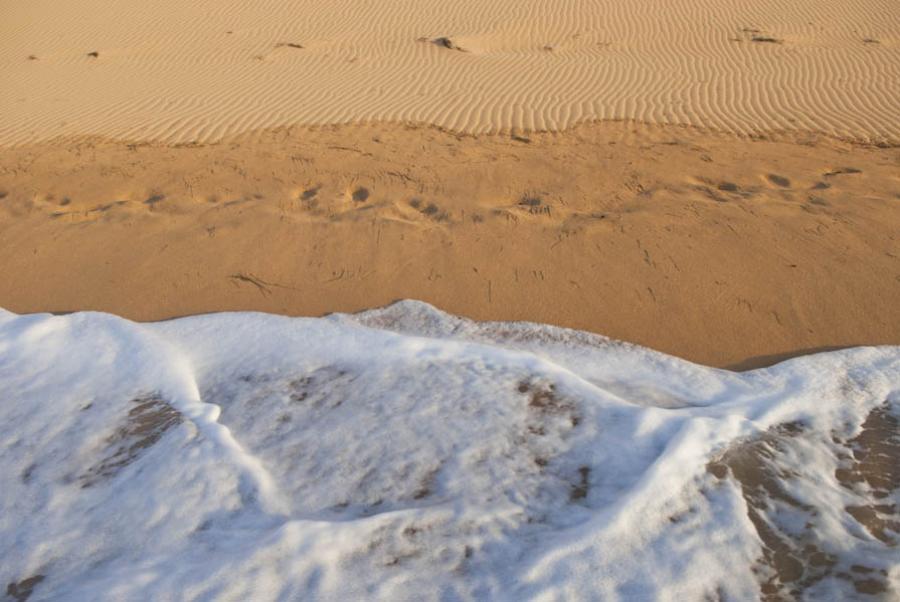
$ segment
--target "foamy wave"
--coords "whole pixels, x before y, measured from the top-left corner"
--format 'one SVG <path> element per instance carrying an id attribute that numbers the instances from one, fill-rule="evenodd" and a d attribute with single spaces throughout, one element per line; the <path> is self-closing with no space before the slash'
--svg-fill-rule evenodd
<path id="1" fill-rule="evenodd" d="M 420 303 L 405 302 L 361 314 L 306 319 L 247 313 L 210 315 L 141 325 L 105 314 L 0 316 L 0 581 L 19 599 L 468 599 L 756 599 L 761 593 L 817 599 L 898 594 L 900 348 L 860 348 L 796 359 L 765 370 L 739 374 L 707 368 L 596 335 L 525 323 L 472 323 Z"/>

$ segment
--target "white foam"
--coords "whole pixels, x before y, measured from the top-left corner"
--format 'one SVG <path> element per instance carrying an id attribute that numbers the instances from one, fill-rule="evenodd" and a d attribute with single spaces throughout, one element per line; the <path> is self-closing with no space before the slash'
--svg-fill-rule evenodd
<path id="1" fill-rule="evenodd" d="M 248 313 L 208 315 L 154 324 L 137 324 L 105 314 L 83 313 L 65 316 L 0 314 L 0 585 L 32 589 L 31 599 L 516 599 L 696 599 L 719 594 L 732 599 L 755 599 L 772 568 L 766 561 L 766 542 L 755 525 L 751 486 L 734 475 L 723 477 L 708 468 L 756 441 L 773 441 L 768 453 L 789 496 L 768 493 L 762 514 L 790 546 L 803 541 L 837 560 L 782 587 L 819 599 L 860 594 L 858 582 L 874 578 L 883 592 L 898 593 L 896 534 L 880 537 L 844 509 L 850 505 L 898 503 L 898 489 L 879 492 L 862 482 L 851 488 L 835 476 L 852 458 L 846 452 L 874 410 L 900 414 L 900 348 L 860 348 L 800 358 L 763 370 L 740 374 L 707 368 L 599 336 L 532 324 L 472 323 L 412 301 L 354 316 L 303 319 Z M 859 575 L 847 571 L 855 564 L 869 571 Z"/>

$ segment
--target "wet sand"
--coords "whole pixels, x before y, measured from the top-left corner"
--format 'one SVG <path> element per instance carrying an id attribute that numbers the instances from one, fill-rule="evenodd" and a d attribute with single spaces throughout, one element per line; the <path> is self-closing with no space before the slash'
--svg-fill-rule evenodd
<path id="1" fill-rule="evenodd" d="M 210 144 L 131 143 L 83 137 L 16 146 L 0 152 L 0 305 L 14 312 L 100 310 L 143 321 L 212 311 L 253 310 L 299 315 L 361 310 L 403 298 L 418 298 L 451 312 L 478 319 L 538 321 L 592 331 L 714 366 L 748 368 L 773 363 L 787 356 L 844 346 L 900 343 L 900 148 L 866 145 L 813 134 L 784 133 L 752 138 L 685 127 L 608 122 L 582 125 L 561 133 L 463 135 L 428 126 L 389 124 L 283 128 L 251 132 Z"/>

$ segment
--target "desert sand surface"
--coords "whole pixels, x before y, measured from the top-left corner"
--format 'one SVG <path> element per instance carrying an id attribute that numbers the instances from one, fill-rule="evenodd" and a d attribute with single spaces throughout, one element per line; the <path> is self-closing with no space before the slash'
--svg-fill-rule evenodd
<path id="1" fill-rule="evenodd" d="M 900 149 L 860 145 L 811 134 L 749 139 L 687 127 L 605 123 L 582 125 L 562 134 L 466 136 L 424 126 L 377 125 L 279 129 L 248 134 L 209 145 L 177 145 L 80 139 L 25 145 L 0 153 L 0 305 L 14 312 L 102 310 L 137 320 L 157 320 L 203 312 L 250 309 L 297 316 L 361 310 L 406 298 L 421 299 L 453 313 L 478 319 L 535 321 L 597 332 L 710 365 L 745 368 L 769 364 L 790 355 L 844 346 L 900 343 Z"/>
<path id="2" fill-rule="evenodd" d="M 182 2 L 36 0 L 4 3 L 0 10 L 0 143 L 25 143 L 66 135 L 99 135 L 113 138 L 208 143 L 241 132 L 295 124 L 330 124 L 375 121 L 421 122 L 471 134 L 509 130 L 561 130 L 583 121 L 617 119 L 702 126 L 746 135 L 778 130 L 815 131 L 872 142 L 900 140 L 900 11 L 895 0 L 638 0 L 511 0 L 291 1 L 201 0 Z"/>

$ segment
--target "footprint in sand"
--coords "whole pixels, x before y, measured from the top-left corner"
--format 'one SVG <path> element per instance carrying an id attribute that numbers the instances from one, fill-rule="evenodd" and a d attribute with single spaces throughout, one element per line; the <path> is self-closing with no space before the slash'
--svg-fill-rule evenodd
<path id="1" fill-rule="evenodd" d="M 766 177 L 769 182 L 779 187 L 784 188 L 788 188 L 792 185 L 788 178 L 779 175 L 773 174 L 768 174 Z"/>
<path id="2" fill-rule="evenodd" d="M 423 215 L 428 217 L 436 221 L 445 221 L 449 220 L 449 215 L 446 211 L 442 211 L 435 203 L 424 203 L 420 198 L 414 198 L 409 201 L 409 205 L 418 211 Z"/>
<path id="3" fill-rule="evenodd" d="M 352 193 L 351 197 L 354 202 L 360 203 L 365 202 L 369 198 L 370 194 L 369 190 L 364 187 L 357 187 Z"/>
<path id="4" fill-rule="evenodd" d="M 301 201 L 308 201 L 316 197 L 321 187 L 322 186 L 316 186 L 307 189 L 303 191 L 300 197 Z"/>
<path id="5" fill-rule="evenodd" d="M 550 217 L 551 211 L 550 206 L 545 204 L 542 198 L 533 194 L 526 194 L 521 197 L 517 204 L 520 208 L 525 209 L 532 215 L 536 215 L 545 214 Z"/>

